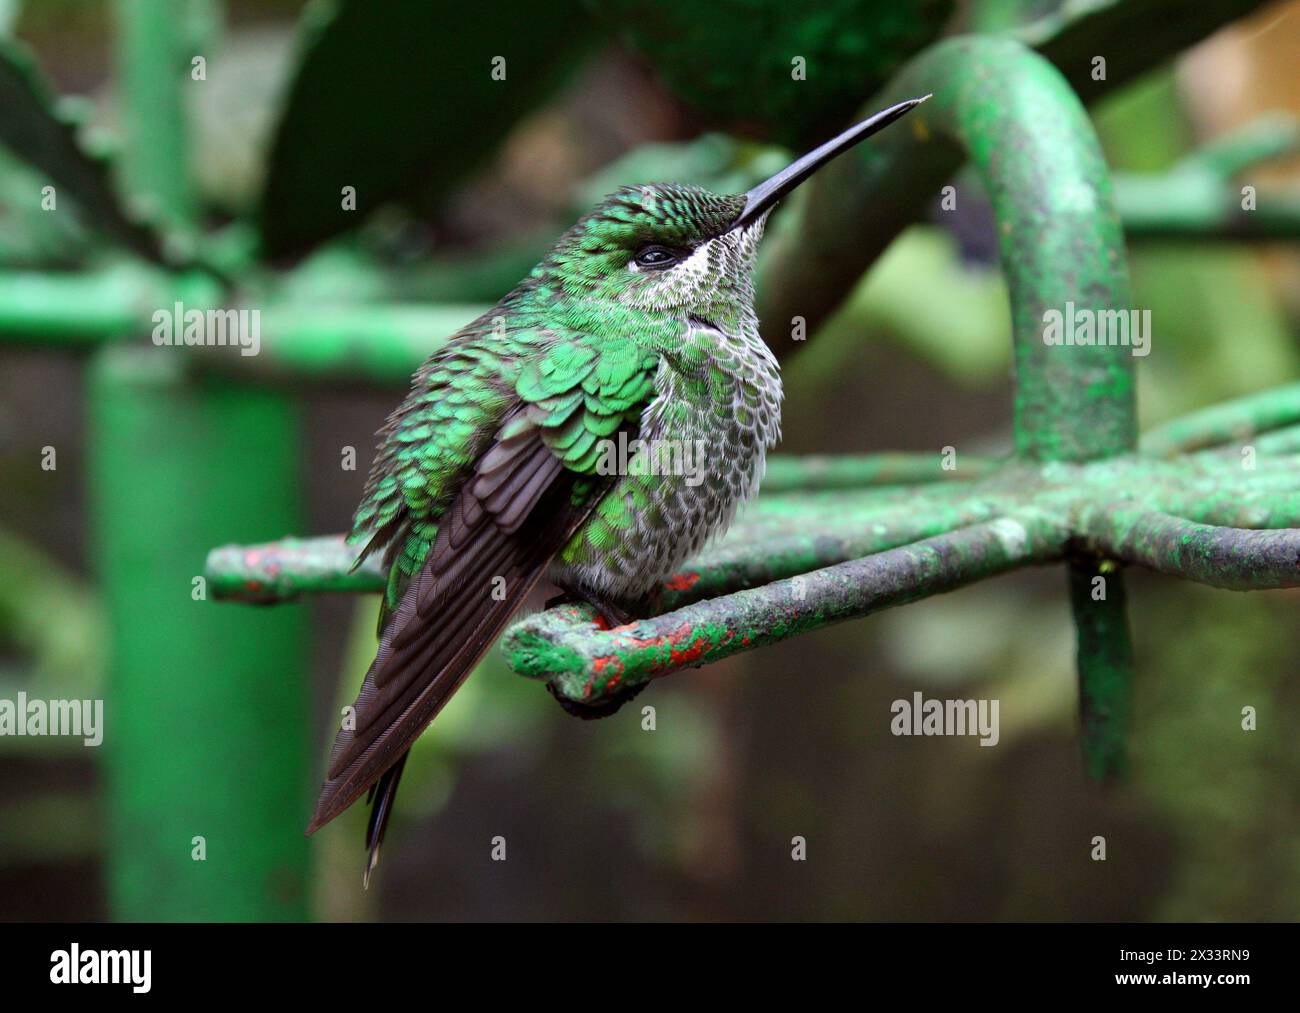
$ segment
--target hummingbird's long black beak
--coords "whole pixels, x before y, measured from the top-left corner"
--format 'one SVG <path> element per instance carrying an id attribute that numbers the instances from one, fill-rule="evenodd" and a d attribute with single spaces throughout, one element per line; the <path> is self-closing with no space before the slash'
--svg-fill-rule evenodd
<path id="1" fill-rule="evenodd" d="M 834 138 L 818 147 L 746 193 L 746 204 L 740 215 L 729 228 L 736 229 L 751 224 L 824 165 L 862 140 L 882 130 L 932 96 L 928 95 L 904 101 L 886 109 L 853 126 Z"/>

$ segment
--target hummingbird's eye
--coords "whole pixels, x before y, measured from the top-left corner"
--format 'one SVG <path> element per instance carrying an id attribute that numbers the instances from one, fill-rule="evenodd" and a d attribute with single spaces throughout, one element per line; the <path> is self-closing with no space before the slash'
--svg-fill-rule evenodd
<path id="1" fill-rule="evenodd" d="M 678 254 L 667 248 L 657 245 L 649 245 L 642 248 L 635 254 L 634 261 L 639 267 L 657 269 L 669 267 L 677 263 L 679 259 Z"/>

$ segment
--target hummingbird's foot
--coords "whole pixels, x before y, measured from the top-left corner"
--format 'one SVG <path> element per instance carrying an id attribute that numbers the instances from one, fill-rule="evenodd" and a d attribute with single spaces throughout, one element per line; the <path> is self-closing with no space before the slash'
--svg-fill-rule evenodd
<path id="1" fill-rule="evenodd" d="M 663 614 L 665 591 L 663 585 L 658 585 L 636 601 L 635 610 L 640 618 L 647 618 Z"/>
<path id="2" fill-rule="evenodd" d="M 620 688 L 599 703 L 589 704 L 575 701 L 561 694 L 549 681 L 546 686 L 552 695 L 566 712 L 584 720 L 593 720 L 611 716 L 643 690 L 650 683 L 646 682 L 633 686 Z"/>
<path id="3" fill-rule="evenodd" d="M 549 608 L 565 604 L 586 604 L 596 611 L 604 621 L 607 628 L 612 628 L 627 625 L 635 621 L 636 617 L 621 604 L 610 599 L 601 598 L 587 593 L 565 589 L 563 593 L 547 601 L 545 607 Z"/>
<path id="4" fill-rule="evenodd" d="M 588 592 L 562 588 L 563 593 L 547 601 L 546 608 L 567 604 L 586 604 L 598 613 L 609 630 L 636 622 L 639 617 L 655 615 L 662 610 L 663 592 L 660 588 L 630 603 L 594 595 Z M 589 704 L 573 700 L 557 691 L 554 685 L 548 682 L 547 688 L 566 712 L 585 720 L 592 720 L 612 715 L 644 689 L 648 682 L 629 687 L 621 687 L 597 703 Z"/>

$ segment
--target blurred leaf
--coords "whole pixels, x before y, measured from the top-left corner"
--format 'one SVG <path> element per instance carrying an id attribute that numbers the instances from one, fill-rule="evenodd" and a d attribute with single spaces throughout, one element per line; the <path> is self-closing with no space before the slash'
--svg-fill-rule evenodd
<path id="1" fill-rule="evenodd" d="M 84 583 L 18 535 L 0 528 L 0 649 L 19 662 L 0 665 L 0 697 L 13 699 L 20 688 L 38 699 L 84 699 L 102 697 L 105 666 L 106 634 L 98 600 Z M 0 751 L 81 753 L 84 749 L 81 739 L 58 736 L 0 736 Z"/>
<path id="2" fill-rule="evenodd" d="M 274 257 L 300 253 L 321 240 L 359 224 L 365 215 L 415 182 L 443 194 L 479 165 L 524 114 L 539 104 L 575 68 L 593 33 L 576 0 L 557 0 L 542 10 L 524 0 L 508 0 L 475 8 L 471 14 L 452 0 L 398 0 L 382 5 L 353 0 L 307 8 L 307 42 L 276 133 L 258 218 L 266 254 Z M 356 187 L 357 211 L 343 211 L 341 191 L 344 186 Z M 504 58 L 505 80 L 492 79 L 495 59 Z"/>
<path id="3" fill-rule="evenodd" d="M 244 26 L 230 33 L 219 48 L 214 46 L 208 59 L 207 80 L 202 87 L 185 89 L 193 152 L 191 163 L 205 204 L 232 215 L 252 215 L 262 190 L 271 136 L 292 69 L 296 38 L 292 23 Z"/>
<path id="4" fill-rule="evenodd" d="M 1113 90 L 1264 4 L 1265 0 L 1203 0 L 1191 5 L 1182 0 L 1079 0 L 1062 4 L 1051 14 L 1017 31 L 1016 36 L 1042 53 L 1066 76 L 1085 102 Z M 1105 57 L 1104 79 L 1094 79 L 1094 59 Z M 1115 45 L 1116 40 L 1140 40 L 1140 44 Z"/>
<path id="5" fill-rule="evenodd" d="M 982 387 L 1002 379 L 1009 371 L 1011 355 L 1011 319 L 1005 282 L 997 271 L 964 266 L 951 236 L 932 226 L 914 226 L 899 237 L 864 277 L 839 312 L 829 320 L 791 366 L 786 378 L 788 398 L 818 397 L 862 357 L 864 344 L 887 338 L 962 386 Z"/>
<path id="6" fill-rule="evenodd" d="M 915 227 L 899 237 L 873 267 L 853 298 L 859 300 L 867 332 L 883 332 L 962 385 L 973 385 L 998 380 L 1006 375 L 1011 361 L 1011 316 L 1006 284 L 999 272 L 962 264 L 952 238 L 935 228 Z"/>
<path id="7" fill-rule="evenodd" d="M 0 35 L 9 35 L 21 11 L 21 0 L 0 0 Z"/>
<path id="8" fill-rule="evenodd" d="M 126 215 L 111 181 L 107 158 L 101 153 L 90 153 L 77 141 L 77 125 L 66 103 L 59 104 L 40 74 L 33 57 L 13 39 L 0 39 L 0 106 L 5 110 L 0 119 L 0 141 L 21 159 L 48 175 L 58 197 L 71 196 L 84 213 L 86 222 L 123 245 L 156 262 L 163 262 L 161 247 L 154 233 Z M 33 204 L 39 205 L 41 194 L 39 189 L 30 196 Z"/>
<path id="9" fill-rule="evenodd" d="M 1175 68 L 1171 65 L 1149 75 L 1098 103 L 1090 110 L 1111 172 L 1157 173 L 1169 170 L 1190 151 L 1195 142 L 1194 130 L 1188 121 L 1180 96 Z"/>
<path id="10" fill-rule="evenodd" d="M 89 696 L 101 691 L 104 665 L 104 627 L 98 601 L 83 582 L 35 547 L 13 533 L 0 528 L 0 632 L 6 641 L 33 660 L 32 668 L 25 673 L 28 687 L 52 696 Z"/>
<path id="11" fill-rule="evenodd" d="M 759 134 L 800 149 L 840 129 L 907 59 L 954 27 L 949 23 L 956 5 L 949 0 L 926 0 L 886 5 L 867 0 L 826 0 L 815 7 L 758 0 L 716 0 L 709 4 L 678 0 L 648 4 L 633 0 L 588 0 L 590 6 L 624 32 L 632 44 L 649 58 L 671 89 L 707 115 L 710 123 L 733 132 Z M 1057 65 L 1087 101 L 1121 85 L 1263 4 L 1264 0 L 1212 0 L 1190 5 L 1183 0 L 1079 0 L 1052 5 L 988 3 L 967 14 L 961 30 L 986 29 L 1018 20 L 1025 9 L 1053 7 L 1052 13 L 1011 32 Z M 1093 59 L 1103 54 L 1108 62 L 1103 80 L 1093 79 Z M 791 74 L 799 57 L 807 71 L 803 80 Z M 1115 39 L 1142 39 L 1142 45 L 1115 46 Z"/>
<path id="12" fill-rule="evenodd" d="M 1134 251 L 1130 261 L 1135 306 L 1150 310 L 1153 320 L 1160 322 L 1154 338 L 1158 350 L 1138 372 L 1140 417 L 1144 427 L 1231 396 L 1239 396 L 1267 388 L 1300 371 L 1300 355 L 1292 329 L 1255 251 L 1203 244 L 1158 246 Z"/>
<path id="13" fill-rule="evenodd" d="M 732 131 L 759 133 L 798 149 L 835 132 L 906 59 L 939 36 L 954 7 L 952 0 L 918 0 L 905 4 L 882 4 L 874 0 L 826 0 L 814 6 L 757 0 L 716 0 L 705 5 L 694 0 L 665 0 L 649 4 L 633 0 L 589 0 L 589 5 L 623 31 L 676 92 L 708 115 L 710 122 Z M 796 59 L 803 60 L 804 75 L 796 75 Z"/>
<path id="14" fill-rule="evenodd" d="M 686 143 L 661 143 L 641 145 L 584 179 L 577 188 L 573 211 L 582 214 L 621 186 L 669 181 L 702 186 L 717 193 L 742 193 L 790 163 L 790 154 L 777 148 L 740 143 L 723 134 L 707 134 Z"/>
<path id="15" fill-rule="evenodd" d="M 0 266 L 33 268 L 68 267 L 79 263 L 93 246 L 92 238 L 73 211 L 55 215 L 42 209 L 37 198 L 44 183 L 38 172 L 10 155 L 7 150 L 0 148 Z"/>

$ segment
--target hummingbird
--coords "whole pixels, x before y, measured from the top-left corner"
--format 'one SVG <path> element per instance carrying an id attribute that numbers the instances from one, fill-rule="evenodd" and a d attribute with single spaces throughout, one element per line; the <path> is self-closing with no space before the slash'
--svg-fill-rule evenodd
<path id="1" fill-rule="evenodd" d="M 739 505 L 756 494 L 768 452 L 780 439 L 782 389 L 778 363 L 759 333 L 752 282 L 755 256 L 768 216 L 777 203 L 831 159 L 904 116 L 929 95 L 891 106 L 846 130 L 742 195 L 720 195 L 692 185 L 662 184 L 624 187 L 613 193 L 562 235 L 528 276 L 489 311 L 449 338 L 415 373 L 409 394 L 386 421 L 348 540 L 360 547 L 355 566 L 380 551 L 388 577 L 379 612 L 377 653 L 335 739 L 309 835 L 369 792 L 366 883 L 375 868 L 408 751 L 544 577 L 567 598 L 589 602 L 611 627 L 651 612 L 665 580 L 713 536 L 725 530 Z M 641 686 L 600 707 L 561 702 L 584 718 L 610 714 Z M 634 460 L 612 468 L 609 447 L 637 445 Z M 699 449 L 694 468 L 655 466 L 683 461 L 682 447 Z"/>

